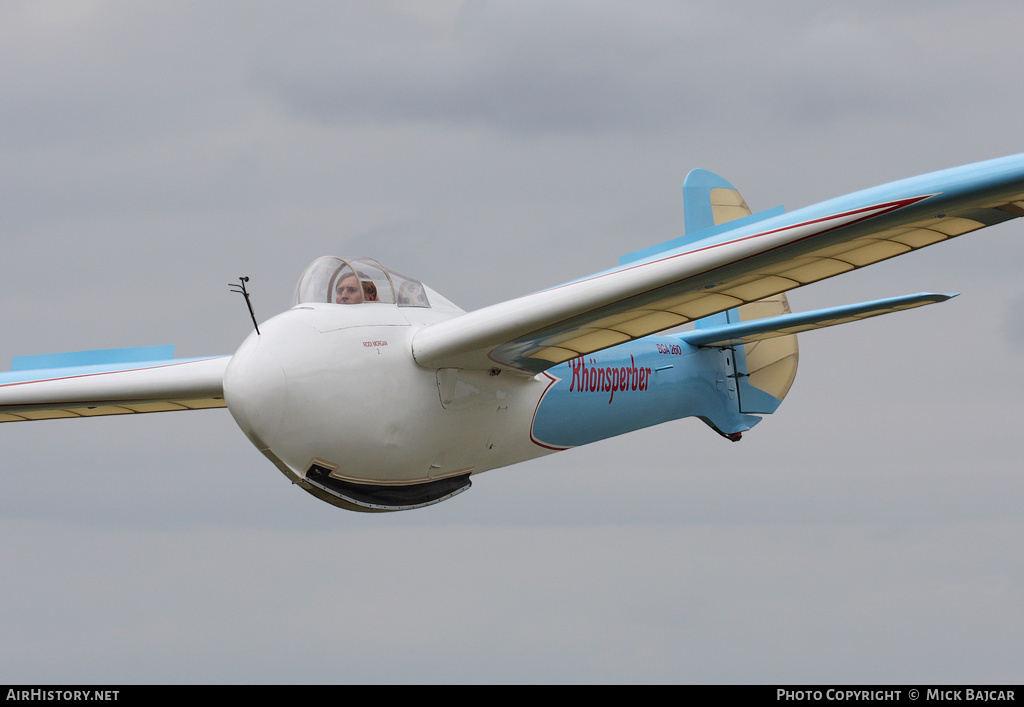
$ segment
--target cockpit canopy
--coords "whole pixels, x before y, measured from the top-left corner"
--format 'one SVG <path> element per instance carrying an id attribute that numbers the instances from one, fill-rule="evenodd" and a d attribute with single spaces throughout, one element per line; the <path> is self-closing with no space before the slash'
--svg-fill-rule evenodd
<path id="1" fill-rule="evenodd" d="M 385 268 L 374 259 L 362 258 L 345 260 L 335 256 L 325 256 L 317 259 L 304 271 L 297 285 L 294 304 L 313 303 L 354 304 L 366 302 L 377 302 L 409 307 L 430 307 L 426 292 L 421 282 Z"/>

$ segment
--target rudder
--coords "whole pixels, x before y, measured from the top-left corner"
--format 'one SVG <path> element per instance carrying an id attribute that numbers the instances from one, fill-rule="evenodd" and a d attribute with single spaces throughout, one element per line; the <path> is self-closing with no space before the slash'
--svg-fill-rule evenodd
<path id="1" fill-rule="evenodd" d="M 773 413 L 785 397 L 795 379 L 799 355 L 797 338 L 795 334 L 766 340 L 750 342 L 734 348 L 740 413 Z M 752 213 L 738 190 L 724 178 L 707 170 L 695 169 L 688 174 L 683 186 L 686 238 L 701 238 L 700 232 L 734 220 L 748 218 Z M 696 329 L 787 314 L 791 311 L 785 293 L 781 293 L 695 322 Z"/>

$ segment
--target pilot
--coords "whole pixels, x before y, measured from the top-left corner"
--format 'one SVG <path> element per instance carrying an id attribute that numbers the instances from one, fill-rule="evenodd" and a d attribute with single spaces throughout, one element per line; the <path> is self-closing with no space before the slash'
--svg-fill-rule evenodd
<path id="1" fill-rule="evenodd" d="M 377 300 L 377 291 L 375 286 L 370 280 L 365 280 L 360 283 L 360 279 L 353 272 L 347 272 L 339 281 L 335 289 L 335 302 L 341 304 L 351 304 L 365 301 L 372 302 Z"/>

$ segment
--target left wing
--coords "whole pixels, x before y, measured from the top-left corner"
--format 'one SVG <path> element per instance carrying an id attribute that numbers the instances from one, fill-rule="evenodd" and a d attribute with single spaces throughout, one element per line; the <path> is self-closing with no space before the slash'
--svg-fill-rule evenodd
<path id="1" fill-rule="evenodd" d="M 13 359 L 11 372 L 0 373 L 0 422 L 185 410 L 225 407 L 222 380 L 230 356 L 184 359 L 173 359 L 173 345 L 17 357 Z"/>
<path id="2" fill-rule="evenodd" d="M 509 368 L 533 374 L 579 356 L 616 345 L 865 266 L 1013 218 L 1024 215 L 1024 153 L 916 177 L 848 195 L 787 214 L 744 219 L 732 228 L 713 227 L 706 238 L 688 235 L 685 244 L 570 283 L 478 310 L 421 329 L 413 340 L 415 361 L 424 367 Z"/>

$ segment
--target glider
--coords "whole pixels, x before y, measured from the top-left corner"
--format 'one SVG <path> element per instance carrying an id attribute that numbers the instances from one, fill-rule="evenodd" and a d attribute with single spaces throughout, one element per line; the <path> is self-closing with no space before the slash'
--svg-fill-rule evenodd
<path id="1" fill-rule="evenodd" d="M 684 183 L 685 236 L 622 257 L 617 267 L 468 314 L 419 281 L 366 258 L 319 257 L 300 276 L 292 308 L 260 324 L 233 355 L 175 360 L 172 347 L 149 347 L 15 357 L 10 372 L 0 373 L 0 422 L 227 407 L 243 432 L 291 481 L 322 500 L 348 510 L 376 512 L 412 509 L 440 502 L 470 488 L 472 475 L 671 420 L 694 416 L 733 442 L 781 405 L 797 373 L 797 333 L 945 301 L 951 294 L 922 293 L 802 313 L 790 313 L 787 291 L 1024 215 L 1024 154 L 937 172 L 865 190 L 788 213 L 780 207 L 753 215 L 732 184 L 709 171 L 693 170 Z"/>

